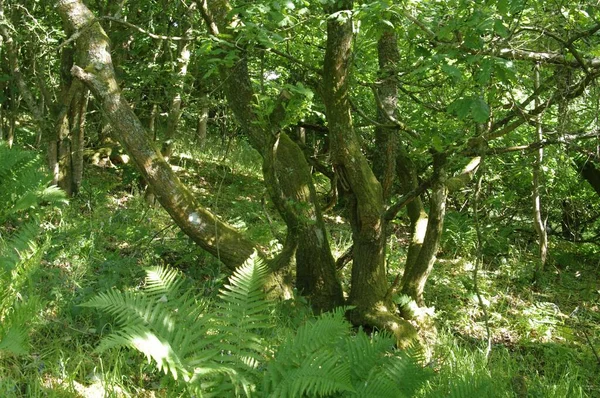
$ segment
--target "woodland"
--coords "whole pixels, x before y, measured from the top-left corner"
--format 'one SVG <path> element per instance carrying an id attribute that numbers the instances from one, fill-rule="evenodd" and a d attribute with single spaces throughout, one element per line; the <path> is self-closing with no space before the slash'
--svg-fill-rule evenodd
<path id="1" fill-rule="evenodd" d="M 600 0 L 255 0 L 0 0 L 0 397 L 600 397 Z"/>

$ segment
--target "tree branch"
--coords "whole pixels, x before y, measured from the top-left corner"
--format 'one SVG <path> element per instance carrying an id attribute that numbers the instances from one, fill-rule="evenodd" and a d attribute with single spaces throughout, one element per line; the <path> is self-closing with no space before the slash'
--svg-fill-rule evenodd
<path id="1" fill-rule="evenodd" d="M 432 184 L 432 180 L 427 180 L 419 185 L 419 186 L 412 191 L 404 195 L 395 203 L 388 207 L 383 216 L 384 220 L 389 221 L 393 220 L 401 209 L 407 205 L 430 188 Z"/>

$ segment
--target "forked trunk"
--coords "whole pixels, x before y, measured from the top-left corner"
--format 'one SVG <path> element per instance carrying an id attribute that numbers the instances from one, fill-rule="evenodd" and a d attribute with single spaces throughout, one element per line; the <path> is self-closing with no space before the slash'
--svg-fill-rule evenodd
<path id="1" fill-rule="evenodd" d="M 440 240 L 442 235 L 448 189 L 446 185 L 446 177 L 445 166 L 446 160 L 444 154 L 434 154 L 434 173 L 430 201 L 430 208 L 426 231 L 423 243 L 414 262 L 411 266 L 406 268 L 401 281 L 401 292 L 414 299 L 419 306 L 424 306 L 425 304 L 423 297 L 424 286 L 435 262 Z"/>
<path id="2" fill-rule="evenodd" d="M 316 311 L 330 310 L 343 304 L 342 287 L 336 275 L 335 262 L 331 252 L 327 234 L 317 199 L 310 168 L 301 149 L 286 133 L 282 124 L 286 116 L 285 105 L 289 98 L 289 93 L 282 92 L 275 108 L 266 121 L 256 114 L 256 98 L 248 71 L 247 53 L 240 51 L 239 58 L 232 67 L 221 66 L 220 71 L 227 99 L 240 125 L 246 130 L 252 145 L 263 157 L 263 176 L 270 197 L 287 226 L 286 250 L 295 250 L 296 285 L 301 294 L 307 296 Z M 226 0 L 209 1 L 202 9 L 203 16 L 211 33 L 216 36 L 223 32 L 227 32 L 233 22 L 227 12 L 232 9 Z"/>
<path id="3" fill-rule="evenodd" d="M 387 329 L 395 333 L 399 342 L 414 337 L 414 329 L 405 321 L 396 316 L 394 307 L 388 294 L 388 285 L 385 270 L 385 222 L 383 218 L 384 204 L 383 190 L 360 148 L 359 141 L 354 130 L 350 109 L 348 83 L 350 76 L 352 37 L 352 21 L 350 17 L 353 2 L 347 0 L 337 1 L 335 6 L 326 6 L 326 12 L 331 14 L 338 13 L 340 19 L 331 16 L 327 21 L 327 42 L 324 65 L 323 94 L 329 129 L 333 163 L 339 181 L 349 199 L 348 211 L 353 233 L 354 253 L 351 282 L 350 304 L 356 307 L 350 314 L 351 320 L 355 323 Z"/>

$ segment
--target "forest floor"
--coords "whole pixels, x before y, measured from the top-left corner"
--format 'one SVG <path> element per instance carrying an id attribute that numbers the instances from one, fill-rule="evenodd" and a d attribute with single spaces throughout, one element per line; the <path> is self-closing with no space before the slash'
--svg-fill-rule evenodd
<path id="1" fill-rule="evenodd" d="M 138 289 L 143 279 L 145 266 L 166 265 L 180 269 L 207 295 L 215 295 L 227 276 L 216 261 L 193 244 L 173 223 L 163 209 L 146 204 L 135 173 L 129 167 L 105 168 L 88 166 L 81 194 L 44 226 L 52 236 L 34 282 L 46 304 L 44 312 L 32 327 L 31 351 L 26 357 L 0 357 L 0 396 L 96 397 L 113 396 L 168 397 L 169 381 L 138 353 L 124 349 L 98 354 L 94 350 L 110 326 L 111 319 L 80 305 L 99 292 L 111 289 Z M 446 239 L 440 256 L 426 288 L 426 301 L 430 305 L 438 332 L 430 366 L 439 374 L 433 383 L 444 383 L 455 377 L 489 377 L 497 386 L 498 397 L 600 397 L 600 361 L 595 352 L 600 351 L 600 248 L 594 245 L 552 241 L 550 261 L 541 280 L 531 285 L 535 247 L 516 244 L 499 248 L 485 259 L 479 274 L 479 288 L 486 311 L 492 346 L 490 356 L 486 359 L 486 318 L 473 287 L 474 260 L 456 239 Z M 180 157 L 178 166 L 181 177 L 201 199 L 203 204 L 254 239 L 276 251 L 279 244 L 272 236 L 283 231 L 283 225 L 267 202 L 255 153 L 233 147 L 233 153 L 204 154 L 198 162 L 192 157 Z M 335 253 L 340 256 L 350 244 L 350 230 L 335 213 L 327 216 Z M 401 271 L 404 231 L 398 227 L 398 239 L 391 243 L 389 258 L 389 281 Z M 453 222 L 448 222 L 446 236 L 454 237 Z M 348 284 L 348 269 L 341 274 L 342 282 Z"/>

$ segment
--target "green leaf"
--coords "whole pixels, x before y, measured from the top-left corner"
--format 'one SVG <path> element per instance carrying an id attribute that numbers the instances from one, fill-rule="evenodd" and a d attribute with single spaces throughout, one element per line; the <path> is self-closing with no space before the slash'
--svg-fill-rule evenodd
<path id="1" fill-rule="evenodd" d="M 462 73 L 460 69 L 455 66 L 447 64 L 443 64 L 441 68 L 443 72 L 451 78 L 455 83 L 461 81 L 462 79 Z"/>
<path id="2" fill-rule="evenodd" d="M 467 48 L 474 49 L 478 50 L 483 48 L 483 44 L 484 44 L 483 40 L 477 32 L 469 31 L 468 33 L 464 35 L 464 44 Z"/>
<path id="3" fill-rule="evenodd" d="M 488 104 L 481 98 L 477 98 L 472 101 L 471 106 L 471 114 L 475 122 L 479 123 L 483 123 L 488 120 L 490 114 L 490 110 Z"/>
<path id="4" fill-rule="evenodd" d="M 505 15 L 508 13 L 509 9 L 509 0 L 498 0 L 496 7 L 499 13 L 503 15 Z"/>
<path id="5" fill-rule="evenodd" d="M 508 37 L 510 33 L 508 29 L 500 19 L 496 19 L 495 23 L 494 24 L 494 32 L 499 35 L 499 36 L 504 38 Z"/>
<path id="6" fill-rule="evenodd" d="M 481 62 L 479 71 L 476 73 L 475 78 L 476 82 L 482 85 L 486 85 L 489 83 L 494 65 L 493 61 L 489 59 L 486 59 Z"/>
<path id="7" fill-rule="evenodd" d="M 464 120 L 468 116 L 471 111 L 472 102 L 473 102 L 472 98 L 468 97 L 466 98 L 460 98 L 456 100 L 448 106 L 448 112 L 456 115 L 460 120 Z"/>

